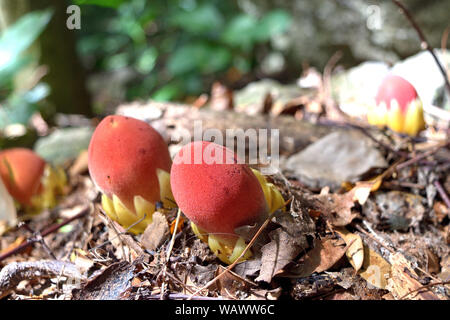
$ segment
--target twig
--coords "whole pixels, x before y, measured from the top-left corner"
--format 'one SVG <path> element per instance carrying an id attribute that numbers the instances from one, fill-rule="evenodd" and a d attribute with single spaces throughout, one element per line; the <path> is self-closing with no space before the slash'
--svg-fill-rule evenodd
<path id="1" fill-rule="evenodd" d="M 164 296 L 166 284 L 164 279 L 165 279 L 167 268 L 173 248 L 175 242 L 175 238 L 177 233 L 179 222 L 181 215 L 181 209 L 178 209 L 177 215 L 175 223 L 174 231 L 172 235 L 171 241 L 170 243 L 167 251 L 165 264 L 162 273 L 163 281 L 164 281 L 161 286 L 160 300 L 164 300 L 165 294 Z"/>
<path id="2" fill-rule="evenodd" d="M 202 296 L 196 296 L 183 294 L 179 293 L 175 293 L 177 294 L 169 294 L 165 297 L 170 300 L 203 300 L 224 300 L 223 298 L 219 298 Z M 152 295 L 144 297 L 149 300 L 158 300 L 160 299 L 160 295 Z"/>
<path id="3" fill-rule="evenodd" d="M 449 281 L 445 281 L 434 283 L 430 283 L 426 285 L 421 286 L 421 287 L 411 291 L 399 298 L 399 300 L 403 300 L 404 299 L 411 294 L 415 292 L 417 292 L 426 289 L 426 291 L 431 291 L 430 288 L 434 286 L 441 285 L 446 285 L 450 283 L 450 279 Z"/>
<path id="4" fill-rule="evenodd" d="M 57 260 L 56 256 L 54 254 L 48 246 L 44 239 L 38 230 L 38 232 L 33 231 L 29 226 L 29 225 L 25 223 L 21 223 L 23 224 L 18 226 L 20 227 L 23 226 L 26 230 L 33 234 L 33 238 L 30 239 L 34 241 L 40 243 L 46 252 L 52 259 Z"/>
<path id="5" fill-rule="evenodd" d="M 64 226 L 70 223 L 75 220 L 80 218 L 86 215 L 90 211 L 90 207 L 87 207 L 78 214 L 70 218 L 69 218 L 58 224 L 55 224 L 47 228 L 40 232 L 41 236 L 44 237 L 55 232 Z M 25 249 L 35 244 L 39 240 L 35 238 L 31 238 L 33 239 L 28 239 L 24 242 L 15 248 L 1 255 L 0 256 L 0 262 L 9 257 L 13 255 L 17 254 L 21 252 Z"/>
<path id="6" fill-rule="evenodd" d="M 447 75 L 445 70 L 437 57 L 434 52 L 432 47 L 431 47 L 424 34 L 408 10 L 400 1 L 396 0 L 392 0 L 392 1 L 395 5 L 399 7 L 402 12 L 411 24 L 416 31 L 421 41 L 421 47 L 429 51 L 433 57 L 444 78 L 446 88 L 449 94 L 450 94 L 450 83 Z"/>
<path id="7" fill-rule="evenodd" d="M 446 192 L 438 180 L 436 180 L 435 179 L 434 184 L 442 199 L 445 203 L 448 209 L 448 213 L 450 217 L 450 200 Z"/>
<path id="8" fill-rule="evenodd" d="M 73 263 L 69 262 L 49 260 L 40 260 L 42 261 L 24 262 L 13 262 L 4 267 L 0 272 L 0 299 L 10 294 L 22 280 L 28 279 L 41 278 L 41 277 L 50 278 L 58 276 L 62 276 L 73 279 L 80 280 L 85 280 L 85 278 L 77 267 Z"/>
<path id="9" fill-rule="evenodd" d="M 449 144 L 449 142 L 445 142 L 440 144 L 433 149 L 416 156 L 404 162 L 399 164 L 396 169 L 399 170 L 400 170 L 412 164 L 416 163 L 425 158 L 436 152 L 441 148 L 444 147 Z"/>

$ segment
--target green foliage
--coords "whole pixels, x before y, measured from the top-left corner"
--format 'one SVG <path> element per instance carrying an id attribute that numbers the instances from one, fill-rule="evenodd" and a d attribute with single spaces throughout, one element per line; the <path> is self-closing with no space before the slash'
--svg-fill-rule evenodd
<path id="1" fill-rule="evenodd" d="M 259 46 L 270 49 L 270 40 L 288 30 L 292 18 L 288 12 L 281 10 L 271 11 L 261 17 L 256 17 L 242 12 L 235 1 L 207 0 L 125 0 L 116 6 L 117 1 L 83 0 L 76 0 L 75 3 L 93 3 L 105 6 L 107 2 L 110 9 L 91 6 L 82 6 L 83 24 L 79 45 L 80 52 L 85 59 L 93 63 L 91 71 L 116 71 L 126 68 L 137 74 L 137 79 L 127 84 L 127 99 L 150 98 L 161 100 L 178 99 L 208 91 L 212 80 L 223 78 L 228 70 L 233 68 L 242 74 L 253 71 L 257 64 L 257 59 L 262 56 L 258 51 Z"/>
<path id="2" fill-rule="evenodd" d="M 4 31 L 0 36 L 0 88 L 1 92 L 0 97 L 2 107 L 0 110 L 0 130 L 10 124 L 17 123 L 26 124 L 33 113 L 39 109 L 39 102 L 49 94 L 49 88 L 46 84 L 40 83 L 31 88 L 25 90 L 15 87 L 14 80 L 15 76 L 33 61 L 32 57 L 24 53 L 39 36 L 49 22 L 53 13 L 51 10 L 40 11 L 32 12 L 22 17 L 15 23 Z"/>
<path id="3" fill-rule="evenodd" d="M 80 5 L 96 5 L 106 7 L 114 8 L 118 8 L 121 4 L 125 2 L 127 0 L 75 0 L 75 4 Z"/>

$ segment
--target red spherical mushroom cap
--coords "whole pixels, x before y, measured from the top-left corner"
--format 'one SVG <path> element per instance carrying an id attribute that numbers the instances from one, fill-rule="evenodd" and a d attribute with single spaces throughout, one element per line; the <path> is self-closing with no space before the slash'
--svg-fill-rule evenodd
<path id="1" fill-rule="evenodd" d="M 175 157 L 171 173 L 171 180 L 172 192 L 179 207 L 188 218 L 207 232 L 220 235 L 235 237 L 235 229 L 240 226 L 252 223 L 259 220 L 263 215 L 267 214 L 268 210 L 263 191 L 258 180 L 251 170 L 247 165 L 239 163 L 234 152 L 222 146 L 211 142 L 197 141 L 184 146 Z"/>
<path id="2" fill-rule="evenodd" d="M 24 148 L 12 148 L 0 151 L 0 175 L 10 195 L 20 203 L 26 205 L 30 205 L 32 196 L 39 193 L 41 189 L 41 181 L 44 171 L 46 163 L 43 159 L 31 150 Z"/>
<path id="3" fill-rule="evenodd" d="M 388 75 L 382 82 L 378 90 L 376 97 L 376 101 L 377 105 L 383 102 L 385 103 L 388 109 L 391 107 L 391 101 L 396 100 L 402 113 L 406 113 L 409 104 L 418 98 L 417 92 L 410 82 L 399 76 L 395 75 Z"/>
<path id="4" fill-rule="evenodd" d="M 127 208 L 134 211 L 134 197 L 139 196 L 152 203 L 160 201 L 160 188 L 156 169 L 161 169 L 170 173 L 171 160 L 167 145 L 159 133 L 145 122 L 137 119 L 116 115 L 112 115 L 103 119 L 97 127 L 91 139 L 88 151 L 88 164 L 90 174 L 95 183 L 108 197 L 117 196 Z"/>

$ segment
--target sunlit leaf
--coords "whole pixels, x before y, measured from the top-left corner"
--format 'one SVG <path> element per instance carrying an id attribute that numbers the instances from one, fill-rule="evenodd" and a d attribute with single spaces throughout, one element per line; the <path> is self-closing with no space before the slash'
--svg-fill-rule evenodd
<path id="1" fill-rule="evenodd" d="M 192 33 L 202 33 L 214 31 L 219 29 L 223 24 L 223 18 L 221 14 L 214 5 L 210 4 L 207 4 L 200 6 L 191 11 L 182 11 L 175 14 L 171 20 L 172 24 Z"/>
<path id="2" fill-rule="evenodd" d="M 253 45 L 255 29 L 257 28 L 258 23 L 257 19 L 249 15 L 241 14 L 234 18 L 227 27 L 222 36 L 224 41 L 229 44 L 233 46 L 239 46 L 245 49 L 249 49 Z"/>
<path id="3" fill-rule="evenodd" d="M 95 5 L 104 7 L 117 8 L 122 4 L 125 2 L 129 1 L 127 0 L 74 0 L 75 4 L 80 5 Z"/>
<path id="4" fill-rule="evenodd" d="M 257 41 L 265 41 L 270 40 L 270 38 L 286 31 L 292 21 L 291 15 L 287 12 L 283 10 L 274 10 L 265 15 L 259 23 L 257 28 L 255 29 L 254 36 Z"/>
<path id="5" fill-rule="evenodd" d="M 5 78 L 10 77 L 30 61 L 28 59 L 20 56 L 38 37 L 44 29 L 50 20 L 52 15 L 52 10 L 45 10 L 32 12 L 23 16 L 15 23 L 7 28 L 0 36 L 0 83 L 5 82 Z"/>

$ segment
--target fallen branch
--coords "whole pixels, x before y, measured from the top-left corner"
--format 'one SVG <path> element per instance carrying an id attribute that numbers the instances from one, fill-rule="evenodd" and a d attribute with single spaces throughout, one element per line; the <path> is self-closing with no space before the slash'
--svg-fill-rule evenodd
<path id="1" fill-rule="evenodd" d="M 79 281 L 85 280 L 85 278 L 77 267 L 73 263 L 54 260 L 40 260 L 42 261 L 24 262 L 14 262 L 7 265 L 0 272 L 0 299 L 10 294 L 22 280 L 31 280 L 37 278 L 50 278 L 60 276 L 62 276 Z"/>

